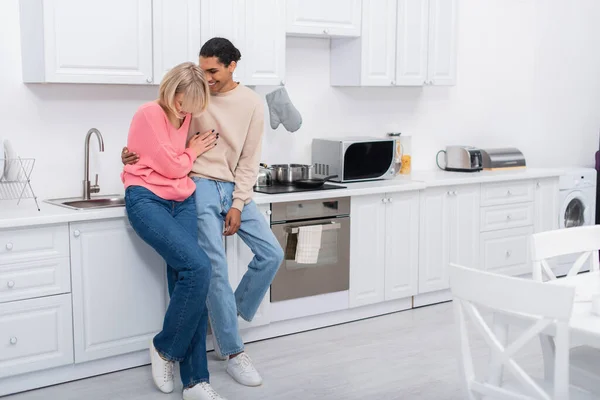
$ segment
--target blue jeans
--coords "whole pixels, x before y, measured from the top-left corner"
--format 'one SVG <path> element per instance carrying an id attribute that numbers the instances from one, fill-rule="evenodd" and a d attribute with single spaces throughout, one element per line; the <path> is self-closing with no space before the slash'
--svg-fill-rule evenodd
<path id="1" fill-rule="evenodd" d="M 211 271 L 210 260 L 206 254 L 197 244 L 197 229 L 195 200 L 193 195 L 182 202 L 163 200 L 144 187 L 132 186 L 127 188 L 125 197 L 127 214 L 131 225 L 138 235 L 164 258 L 167 264 L 167 272 L 170 300 L 164 319 L 162 331 L 153 338 L 154 346 L 164 359 L 180 362 L 180 372 L 183 385 L 187 388 L 201 382 L 209 382 L 206 349 L 207 313 L 206 301 L 210 283 Z"/>
<path id="2" fill-rule="evenodd" d="M 206 179 L 194 178 L 196 185 L 195 197 L 198 216 L 199 245 L 210 258 L 213 270 L 207 302 L 212 331 L 223 356 L 235 354 L 244 351 L 244 345 L 238 330 L 238 315 L 247 321 L 251 321 L 259 307 L 283 259 L 283 251 L 265 219 L 261 214 L 254 202 L 247 204 L 241 213 L 241 225 L 237 234 L 251 250 L 254 256 L 234 293 L 229 283 L 227 262 L 223 240 L 224 220 L 231 207 L 234 184 Z"/>

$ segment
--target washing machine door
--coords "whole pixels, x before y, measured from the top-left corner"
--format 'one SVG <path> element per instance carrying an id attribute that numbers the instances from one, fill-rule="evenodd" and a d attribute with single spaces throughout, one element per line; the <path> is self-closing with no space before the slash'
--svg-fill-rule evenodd
<path id="1" fill-rule="evenodd" d="M 559 215 L 559 225 L 561 229 L 589 225 L 593 223 L 590 219 L 590 214 L 587 200 L 583 193 L 579 191 L 575 191 L 568 194 L 563 202 L 561 212 Z"/>

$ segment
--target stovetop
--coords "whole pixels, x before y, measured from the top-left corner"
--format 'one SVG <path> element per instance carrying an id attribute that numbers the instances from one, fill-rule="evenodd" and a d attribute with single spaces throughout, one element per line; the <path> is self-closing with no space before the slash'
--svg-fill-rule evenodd
<path id="1" fill-rule="evenodd" d="M 265 187 L 258 188 L 254 188 L 254 192 L 268 194 L 278 194 L 291 193 L 313 191 L 343 189 L 347 187 L 329 184 L 326 183 L 322 186 L 318 188 L 301 188 L 291 185 L 276 185 Z"/>

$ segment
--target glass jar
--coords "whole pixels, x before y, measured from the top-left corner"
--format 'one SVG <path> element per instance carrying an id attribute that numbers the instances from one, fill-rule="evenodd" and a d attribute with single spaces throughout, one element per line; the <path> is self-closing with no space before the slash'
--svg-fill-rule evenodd
<path id="1" fill-rule="evenodd" d="M 400 138 L 402 155 L 401 156 L 401 167 L 400 174 L 405 175 L 409 175 L 411 172 L 411 167 L 412 159 L 411 152 L 412 154 L 411 147 L 411 136 L 403 136 Z"/>

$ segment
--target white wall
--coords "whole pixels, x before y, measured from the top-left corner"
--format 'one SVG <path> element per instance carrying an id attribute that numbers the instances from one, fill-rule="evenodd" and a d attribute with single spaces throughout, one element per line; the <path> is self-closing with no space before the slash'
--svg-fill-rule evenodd
<path id="1" fill-rule="evenodd" d="M 515 146 L 523 151 L 530 166 L 592 166 L 600 127 L 600 8 L 598 0 L 460 0 L 458 85 L 454 87 L 394 88 L 335 88 L 329 86 L 329 41 L 322 39 L 288 38 L 287 53 L 286 86 L 292 100 L 302 114 L 304 121 L 302 129 L 292 135 L 281 127 L 273 132 L 269 127 L 264 141 L 263 162 L 310 162 L 310 142 L 313 137 L 339 136 L 360 134 L 382 136 L 388 131 L 399 131 L 413 136 L 413 164 L 415 169 L 435 169 L 434 154 L 448 144 L 466 144 L 484 147 Z M 18 0 L 0 0 L 0 137 L 11 138 L 22 157 L 36 157 L 37 165 L 33 178 L 34 187 L 41 198 L 81 194 L 84 134 L 93 126 L 104 134 L 106 152 L 98 155 L 96 143 L 92 143 L 92 173 L 98 172 L 103 193 L 121 193 L 119 152 L 125 142 L 131 116 L 139 104 L 155 98 L 157 87 L 46 84 L 22 84 L 18 15 Z M 258 87 L 257 92 L 265 94 L 274 88 Z"/>

